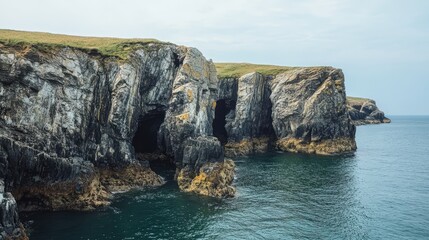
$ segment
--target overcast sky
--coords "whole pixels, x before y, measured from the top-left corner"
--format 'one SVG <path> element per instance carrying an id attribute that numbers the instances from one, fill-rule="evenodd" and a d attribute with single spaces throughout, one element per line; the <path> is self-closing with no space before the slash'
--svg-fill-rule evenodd
<path id="1" fill-rule="evenodd" d="M 388 115 L 406 114 L 429 115 L 429 21 L 429 1 L 423 0 L 254 0 L 153 0 L 149 1 L 141 0 L 36 0 L 0 0 L 0 28 L 60 33 L 77 35 L 152 38 L 195 47 L 201 50 L 205 56 L 216 62 L 245 62 L 297 66 L 327 65 L 342 68 L 346 77 L 347 95 L 373 98 Z"/>

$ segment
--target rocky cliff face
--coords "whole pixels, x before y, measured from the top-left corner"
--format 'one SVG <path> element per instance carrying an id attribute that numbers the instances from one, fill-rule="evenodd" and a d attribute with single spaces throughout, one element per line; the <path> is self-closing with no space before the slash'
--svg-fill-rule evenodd
<path id="1" fill-rule="evenodd" d="M 224 153 L 220 142 L 213 136 L 212 125 L 216 103 L 218 81 L 213 63 L 206 60 L 198 50 L 164 43 L 150 43 L 137 48 L 124 60 L 113 59 L 96 53 L 68 47 L 57 47 L 53 49 L 44 49 L 33 46 L 15 47 L 0 45 L 0 176 L 4 180 L 6 189 L 12 192 L 20 205 L 20 210 L 35 210 L 39 209 L 62 210 L 68 209 L 87 210 L 109 204 L 110 192 L 117 190 L 125 190 L 132 187 L 159 186 L 164 180 L 151 170 L 145 155 L 155 153 L 167 155 L 177 169 L 177 175 L 183 172 L 179 186 L 183 181 L 190 185 L 200 173 L 200 169 L 206 165 L 224 166 Z M 230 182 L 214 186 L 208 195 L 222 188 L 229 188 Z M 230 191 L 222 196 L 229 196 Z"/>
<path id="2" fill-rule="evenodd" d="M 151 169 L 159 161 L 167 162 L 176 169 L 175 179 L 182 190 L 217 197 L 227 197 L 236 194 L 232 184 L 235 164 L 230 160 L 225 160 L 223 155 L 233 156 L 264 152 L 273 148 L 286 151 L 322 154 L 335 154 L 356 150 L 354 138 L 355 129 L 347 113 L 343 74 L 341 70 L 329 67 L 311 68 L 284 68 L 277 74 L 248 73 L 240 77 L 217 78 L 215 66 L 196 49 L 158 42 L 154 43 L 130 43 L 133 49 L 125 59 L 119 59 L 88 50 L 61 46 L 49 47 L 37 45 L 0 45 L 0 179 L 4 179 L 4 188 L 13 194 L 21 210 L 89 210 L 109 204 L 111 193 L 136 187 L 159 186 L 165 181 Z M 2 200 L 7 199 L 8 204 L 0 207 L 3 218 L 0 229 L 10 235 L 17 228 L 16 205 L 11 194 L 1 194 Z"/>
<path id="3" fill-rule="evenodd" d="M 8 192 L 4 193 L 4 181 L 0 178 L 0 239 L 26 239 L 25 233 L 19 221 L 17 209 L 17 205 L 15 200 L 11 193 Z"/>
<path id="4" fill-rule="evenodd" d="M 222 78 L 219 85 L 221 101 L 232 103 L 236 105 L 226 107 L 223 115 L 219 114 L 220 118 L 225 117 L 225 130 L 222 138 L 227 138 L 225 147 L 227 155 L 233 156 L 265 151 L 273 147 L 284 151 L 323 154 L 334 154 L 354 151 L 357 147 L 354 140 L 355 128 L 348 116 L 343 73 L 338 69 L 327 67 L 319 68 L 294 68 L 275 75 L 263 75 L 259 73 L 251 73 L 238 78 Z M 236 93 L 230 91 L 237 89 Z"/>
<path id="5" fill-rule="evenodd" d="M 388 118 L 386 118 L 383 111 L 379 110 L 374 100 L 363 98 L 347 97 L 347 107 L 349 115 L 355 125 L 375 124 L 382 123 L 389 123 L 392 121 Z"/>

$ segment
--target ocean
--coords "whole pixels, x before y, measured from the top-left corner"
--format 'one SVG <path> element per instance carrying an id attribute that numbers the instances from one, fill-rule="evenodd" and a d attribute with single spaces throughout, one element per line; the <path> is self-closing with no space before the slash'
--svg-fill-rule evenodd
<path id="1" fill-rule="evenodd" d="M 22 220 L 30 224 L 30 239 L 35 240 L 59 239 L 63 240 L 82 239 L 88 240 L 103 239 L 429 239 L 429 116 L 389 116 L 393 122 L 389 124 L 358 126 L 356 137 L 358 149 L 354 154 L 338 156 L 319 156 L 278 152 L 236 159 L 237 171 L 235 182 L 238 195 L 234 198 L 221 200 L 180 192 L 174 182 L 170 182 L 160 188 L 140 190 L 116 195 L 111 207 L 91 212 L 38 212 L 21 214 Z"/>

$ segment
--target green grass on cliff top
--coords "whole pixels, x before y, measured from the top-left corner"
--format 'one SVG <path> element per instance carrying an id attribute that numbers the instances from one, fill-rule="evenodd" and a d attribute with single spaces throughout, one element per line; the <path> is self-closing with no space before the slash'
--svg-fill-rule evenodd
<path id="1" fill-rule="evenodd" d="M 358 97 L 353 97 L 347 96 L 347 100 L 350 102 L 365 102 L 370 100 L 371 99 Z"/>
<path id="2" fill-rule="evenodd" d="M 59 47 L 72 47 L 87 50 L 97 50 L 101 55 L 118 57 L 122 59 L 126 58 L 130 51 L 143 46 L 149 43 L 162 43 L 155 39 L 129 39 L 105 37 L 87 37 L 77 36 L 39 32 L 20 31 L 0 29 L 0 44 L 11 47 L 20 47 L 31 46 L 40 49 L 47 50 Z"/>
<path id="3" fill-rule="evenodd" d="M 246 63 L 215 63 L 216 68 L 217 72 L 219 78 L 234 77 L 240 77 L 248 73 L 254 72 L 258 72 L 265 75 L 272 75 L 274 76 L 287 71 L 294 69 L 294 67 L 283 66 L 269 65 L 254 64 Z"/>

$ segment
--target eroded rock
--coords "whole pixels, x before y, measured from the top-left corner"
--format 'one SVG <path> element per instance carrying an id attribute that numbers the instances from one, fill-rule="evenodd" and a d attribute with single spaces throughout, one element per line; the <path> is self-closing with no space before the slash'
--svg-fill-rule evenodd
<path id="1" fill-rule="evenodd" d="M 17 208 L 17 204 L 14 198 L 11 193 L 5 192 L 4 187 L 4 183 L 3 179 L 0 179 L 0 239 L 28 239 L 25 233 L 25 230 L 19 220 Z"/>
<path id="2" fill-rule="evenodd" d="M 24 210 L 89 210 L 109 204 L 111 192 L 126 190 L 133 187 L 158 186 L 164 181 L 152 171 L 146 161 L 142 162 L 136 157 L 139 152 L 159 151 L 173 159 L 173 164 L 179 169 L 186 168 L 197 173 L 206 162 L 223 162 L 223 148 L 213 134 L 212 125 L 217 94 L 217 80 L 215 67 L 211 61 L 207 61 L 197 49 L 163 43 L 141 44 L 124 60 L 90 54 L 80 49 L 65 47 L 41 50 L 35 47 L 0 47 L 0 177 L 5 179 L 6 184 Z"/>
<path id="3" fill-rule="evenodd" d="M 384 112 L 378 109 L 375 101 L 371 99 L 361 98 L 347 97 L 347 106 L 349 115 L 355 125 L 375 124 L 384 123 L 390 123 L 391 121 L 389 118 L 385 117 Z"/>
<path id="4" fill-rule="evenodd" d="M 256 153 L 265 152 L 274 148 L 285 151 L 321 154 L 335 154 L 349 152 L 356 150 L 356 144 L 354 140 L 355 128 L 351 122 L 347 112 L 344 80 L 344 76 L 341 70 L 330 67 L 317 67 L 313 68 L 292 68 L 275 75 L 263 75 L 259 73 L 250 73 L 238 78 L 230 78 L 220 79 L 220 88 L 220 96 L 227 101 L 236 102 L 235 106 L 228 108 L 225 117 L 225 128 L 227 139 L 225 146 L 226 156 L 246 155 Z M 237 89 L 237 94 L 232 93 L 230 89 Z"/>
<path id="5" fill-rule="evenodd" d="M 197 193 L 203 195 L 215 197 L 230 197 L 234 196 L 236 191 L 232 184 L 234 178 L 235 166 L 234 162 L 230 159 L 225 159 L 225 162 L 218 162 L 206 163 L 202 165 L 197 173 L 187 168 L 182 168 L 178 173 L 177 180 L 179 184 L 180 189 L 186 192 L 192 192 Z"/>

